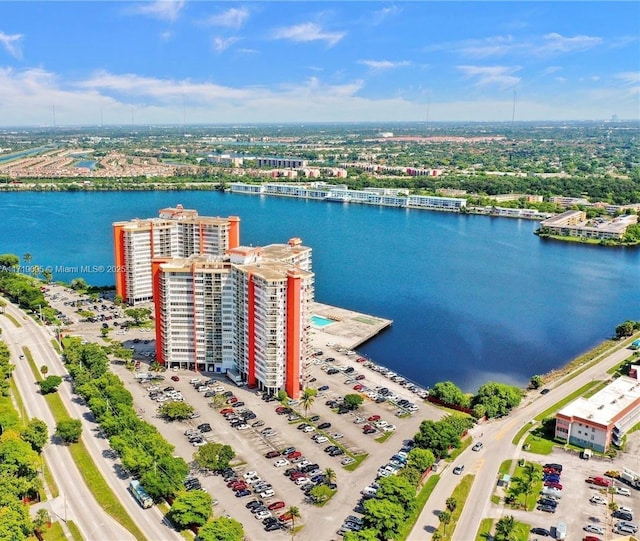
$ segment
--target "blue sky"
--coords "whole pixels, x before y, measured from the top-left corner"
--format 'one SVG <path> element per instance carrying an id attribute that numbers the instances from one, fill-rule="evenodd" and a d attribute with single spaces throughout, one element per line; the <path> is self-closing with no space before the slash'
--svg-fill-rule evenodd
<path id="1" fill-rule="evenodd" d="M 247 2 L 177 1 L 165 0 L 157 2 L 0 2 L 0 126 L 52 125 L 54 116 L 57 125 L 221 123 L 346 121 L 511 121 L 515 93 L 515 120 L 578 120 L 640 117 L 640 2 L 366 2 Z"/>

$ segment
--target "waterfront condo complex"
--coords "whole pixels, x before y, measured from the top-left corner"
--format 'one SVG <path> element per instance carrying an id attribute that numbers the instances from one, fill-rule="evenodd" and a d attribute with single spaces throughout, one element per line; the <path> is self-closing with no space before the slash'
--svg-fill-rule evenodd
<path id="1" fill-rule="evenodd" d="M 133 305 L 151 300 L 153 295 L 152 286 L 151 267 L 152 259 L 158 257 L 188 257 L 193 255 L 222 257 L 228 249 L 239 246 L 239 217 L 201 217 L 196 210 L 184 209 L 180 204 L 173 208 L 160 209 L 158 218 L 136 219 L 125 222 L 117 222 L 113 224 L 116 274 L 116 291 L 126 303 Z"/>
<path id="2" fill-rule="evenodd" d="M 127 253 L 122 270 L 132 291 L 150 290 L 144 294 L 153 299 L 155 309 L 157 361 L 168 367 L 229 374 L 236 381 L 244 381 L 251 387 L 274 393 L 283 388 L 293 399 L 299 396 L 304 361 L 309 355 L 309 333 L 312 303 L 314 299 L 314 276 L 311 270 L 311 249 L 302 245 L 301 239 L 293 238 L 286 243 L 257 247 L 240 246 L 237 231 L 238 218 L 198 218 L 201 223 L 219 223 L 219 242 L 209 244 L 216 249 L 193 250 L 193 236 L 177 233 L 169 253 L 159 254 L 150 245 L 157 235 L 139 224 L 156 223 L 151 220 L 113 224 L 116 231 L 116 260 L 119 252 L 118 237 L 126 236 L 129 223 L 133 232 L 146 231 L 145 242 L 123 242 Z M 178 216 L 188 216 L 186 223 L 193 223 L 198 214 L 178 208 L 160 211 L 161 220 L 180 223 L 182 218 L 161 218 L 176 210 Z M 138 268 L 145 281 L 135 290 Z M 128 262 L 135 262 L 136 267 L 129 269 Z M 201 233 L 197 240 L 206 245 Z M 158 236 L 171 236 L 169 231 Z M 186 239 L 189 246 L 180 245 Z"/>

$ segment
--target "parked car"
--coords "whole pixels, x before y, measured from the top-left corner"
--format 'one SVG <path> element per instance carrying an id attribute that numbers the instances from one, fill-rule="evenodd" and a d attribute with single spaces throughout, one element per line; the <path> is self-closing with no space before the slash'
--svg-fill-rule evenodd
<path id="1" fill-rule="evenodd" d="M 540 505 L 536 508 L 539 510 L 545 512 L 551 513 L 555 513 L 557 508 L 549 505 Z"/>
<path id="2" fill-rule="evenodd" d="M 318 429 L 323 430 L 327 429 L 331 427 L 331 423 L 327 422 L 325 422 L 318 425 Z"/>
<path id="3" fill-rule="evenodd" d="M 597 486 L 608 487 L 611 483 L 611 481 L 602 477 L 597 476 L 599 477 L 590 477 L 585 480 L 588 483 L 593 484 Z"/>
<path id="4" fill-rule="evenodd" d="M 175 375 L 172 375 L 170 379 L 175 382 L 181 381 L 180 380 L 179 376 Z"/>
<path id="5" fill-rule="evenodd" d="M 543 528 L 538 527 L 535 527 L 530 530 L 530 533 L 543 537 L 550 537 L 552 533 L 548 530 Z"/>
<path id="6" fill-rule="evenodd" d="M 285 502 L 281 501 L 276 501 L 269 505 L 268 508 L 270 510 L 275 510 L 283 508 L 286 506 Z"/>
<path id="7" fill-rule="evenodd" d="M 269 458 L 274 458 L 280 456 L 280 452 L 278 451 L 268 451 L 270 452 L 266 453 L 265 457 L 271 459 Z"/>

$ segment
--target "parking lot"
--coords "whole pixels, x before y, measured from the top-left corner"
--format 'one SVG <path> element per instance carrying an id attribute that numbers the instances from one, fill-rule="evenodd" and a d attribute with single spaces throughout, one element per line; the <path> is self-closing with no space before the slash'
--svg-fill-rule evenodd
<path id="1" fill-rule="evenodd" d="M 513 513 L 517 520 L 530 524 L 532 528 L 543 528 L 554 534 L 554 529 L 559 522 L 564 522 L 567 526 L 567 539 L 582 539 L 588 536 L 593 536 L 602 540 L 627 535 L 623 532 L 618 534 L 614 532 L 614 526 L 620 519 L 613 518 L 608 506 L 613 501 L 620 507 L 626 507 L 632 510 L 633 522 L 637 523 L 637 514 L 640 510 L 640 492 L 617 480 L 604 475 L 608 470 L 619 471 L 625 466 L 637 469 L 636 458 L 628 453 L 613 461 L 596 459 L 584 460 L 575 452 L 560 450 L 555 450 L 549 455 L 544 456 L 523 452 L 523 457 L 530 461 L 542 464 L 557 463 L 563 466 L 559 481 L 562 486 L 554 513 L 537 509 L 532 512 L 514 511 Z M 604 479 L 603 485 L 610 481 L 613 490 L 609 493 L 607 487 L 585 481 L 591 477 Z M 543 536 L 532 534 L 529 539 L 542 539 Z M 616 487 L 622 492 L 629 495 L 612 493 Z M 511 510 L 505 509 L 505 514 L 511 514 Z"/>
<path id="2" fill-rule="evenodd" d="M 75 324 L 68 326 L 69 334 L 104 343 L 99 336 L 104 322 L 111 328 L 110 337 L 133 349 L 140 368 L 133 372 L 121 364 L 112 363 L 112 369 L 124 382 L 132 394 L 140 416 L 157 427 L 165 438 L 176 447 L 175 453 L 190 461 L 201 442 L 214 441 L 231 445 L 237 456 L 235 469 L 239 477 L 252 470 L 267 487 L 260 499 L 267 508 L 255 514 L 245 506 L 256 497 L 253 493 L 238 498 L 223 478 L 194 471 L 201 484 L 218 502 L 214 509 L 216 515 L 228 514 L 243 523 L 248 539 L 288 539 L 290 534 L 279 530 L 266 533 L 264 524 L 255 517 L 267 511 L 276 517 L 292 505 L 298 506 L 302 516 L 295 522 L 304 526 L 297 535 L 297 539 L 317 539 L 317 531 L 327 532 L 327 538 L 338 538 L 337 532 L 346 517 L 351 514 L 360 496 L 359 492 L 376 478 L 377 473 L 417 430 L 422 419 L 439 419 L 443 412 L 428 405 L 408 389 L 357 361 L 357 356 L 338 346 L 328 346 L 319 333 L 314 333 L 315 347 L 324 351 L 307 364 L 305 374 L 309 386 L 320 390 L 306 415 L 314 421 L 293 418 L 290 413 L 278 415 L 279 402 L 266 402 L 252 390 L 237 386 L 222 375 L 199 374 L 189 371 L 166 371 L 159 374 L 165 379 L 151 382 L 136 379 L 136 375 L 147 372 L 155 351 L 153 329 L 129 329 L 122 332 L 123 313 L 106 300 L 91 305 L 91 310 L 100 315 L 112 315 L 112 319 L 80 323 L 74 302 L 79 297 L 73 292 L 56 285 L 49 294 L 59 295 L 50 302 Z M 337 492 L 322 509 L 311 505 L 302 489 L 312 482 L 291 480 L 283 474 L 295 464 L 305 466 L 317 464 L 321 474 L 328 468 L 334 470 Z M 164 399 L 183 400 L 194 407 L 198 416 L 186 422 L 167 422 L 156 414 Z M 365 393 L 384 387 L 396 399 L 415 403 L 418 410 L 412 414 L 387 401 L 377 403 Z M 357 411 L 340 414 L 326 402 L 341 401 L 345 394 L 359 392 L 364 396 L 364 403 Z M 266 454 L 281 450 L 292 446 L 302 456 L 293 458 L 296 462 L 276 467 L 277 457 L 267 458 Z M 213 409 L 214 394 L 231 393 L 243 406 L 234 408 L 228 403 Z M 363 453 L 369 454 L 356 471 L 347 471 L 342 462 Z M 209 386 L 211 392 L 200 392 L 188 382 L 196 376 L 207 382 L 211 375 L 214 381 Z M 184 433 L 188 430 L 198 431 L 202 440 L 190 441 Z M 225 408 L 233 408 L 236 418 L 226 419 L 219 411 Z M 243 410 L 252 412 L 256 417 L 239 423 Z M 269 510 L 267 506 L 282 501 L 287 508 Z M 300 404 L 289 406 L 301 417 L 305 413 Z M 198 426 L 207 423 L 211 431 L 200 432 Z M 297 428 L 302 422 L 311 426 L 305 431 Z M 117 459 L 107 457 L 117 470 Z M 367 387 L 357 391 L 352 388 L 359 384 Z M 328 375 L 329 366 L 339 370 Z M 153 389 L 155 401 L 149 395 L 149 388 Z M 386 433 L 388 440 L 377 442 Z M 368 424 L 372 431 L 362 430 Z M 318 472 L 307 472 L 317 478 Z M 396 416 L 401 410 L 403 417 Z"/>

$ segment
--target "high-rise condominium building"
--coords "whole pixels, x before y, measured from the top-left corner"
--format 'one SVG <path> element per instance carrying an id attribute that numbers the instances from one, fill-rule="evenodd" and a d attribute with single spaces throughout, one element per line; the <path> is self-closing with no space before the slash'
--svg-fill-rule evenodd
<path id="1" fill-rule="evenodd" d="M 263 248 L 237 246 L 228 250 L 225 259 L 200 256 L 184 258 L 155 258 L 153 264 L 153 294 L 156 310 L 156 348 L 158 361 L 168 366 L 205 371 L 237 373 L 249 386 L 273 392 L 283 388 L 290 397 L 299 397 L 302 366 L 310 348 L 308 339 L 314 290 L 314 276 L 311 270 L 311 249 L 301 245 L 300 239 L 292 239 L 286 244 L 270 245 Z"/>
<path id="2" fill-rule="evenodd" d="M 161 209 L 157 218 L 137 219 L 125 222 L 113 223 L 116 275 L 116 293 L 122 297 L 125 302 L 132 305 L 151 300 L 153 296 L 152 273 L 152 260 L 157 257 L 188 257 L 192 255 L 223 257 L 228 249 L 239 246 L 239 217 L 200 217 L 196 210 L 184 209 L 180 204 L 173 208 Z"/>

